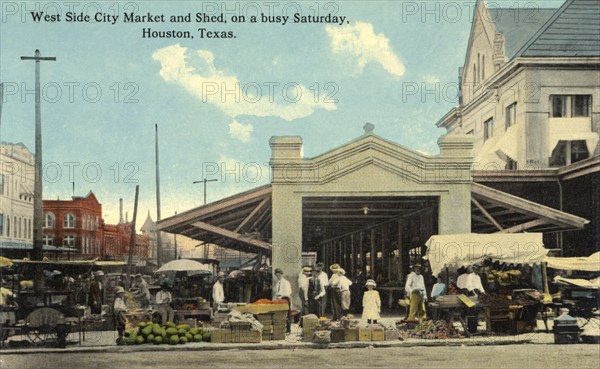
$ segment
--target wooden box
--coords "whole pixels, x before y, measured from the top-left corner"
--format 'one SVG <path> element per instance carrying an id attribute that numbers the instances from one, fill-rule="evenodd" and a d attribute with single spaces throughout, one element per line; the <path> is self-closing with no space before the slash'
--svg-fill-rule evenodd
<path id="1" fill-rule="evenodd" d="M 345 341 L 345 329 L 339 328 L 334 328 L 332 329 L 331 330 L 331 334 L 330 338 L 332 343 L 346 342 Z"/>
<path id="2" fill-rule="evenodd" d="M 371 340 L 374 341 L 384 341 L 385 339 L 385 330 L 383 329 L 374 329 L 371 331 L 372 335 Z"/>
<path id="3" fill-rule="evenodd" d="M 223 343 L 223 335 L 222 330 L 218 329 L 216 329 L 211 332 L 211 342 L 214 343 Z"/>
<path id="4" fill-rule="evenodd" d="M 222 343 L 231 343 L 233 342 L 232 331 L 229 329 L 222 329 Z"/>
<path id="5" fill-rule="evenodd" d="M 372 330 L 370 329 L 363 329 L 359 328 L 359 341 L 371 341 L 372 339 Z"/>
<path id="6" fill-rule="evenodd" d="M 236 306 L 233 308 L 241 312 L 248 312 L 254 314 L 260 314 L 271 313 L 279 311 L 289 311 L 289 304 L 246 304 L 248 305 Z"/>
<path id="7" fill-rule="evenodd" d="M 345 340 L 346 342 L 359 341 L 359 329 L 346 329 L 345 332 Z"/>
<path id="8" fill-rule="evenodd" d="M 260 343 L 262 339 L 262 335 L 260 331 L 249 331 L 245 332 L 239 332 L 240 336 L 239 337 L 239 342 L 244 343 Z"/>

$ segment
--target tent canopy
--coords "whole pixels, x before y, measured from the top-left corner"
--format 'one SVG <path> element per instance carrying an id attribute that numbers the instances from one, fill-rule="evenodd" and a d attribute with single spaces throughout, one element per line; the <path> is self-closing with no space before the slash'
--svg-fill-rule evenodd
<path id="1" fill-rule="evenodd" d="M 549 264 L 546 265 L 550 268 L 564 270 L 588 271 L 593 272 L 600 272 L 600 252 L 597 252 L 587 257 L 546 257 L 545 261 Z"/>
<path id="2" fill-rule="evenodd" d="M 175 271 L 196 272 L 201 272 L 203 271 L 212 272 L 212 268 L 209 266 L 198 262 L 193 260 L 185 259 L 177 259 L 179 260 L 174 260 L 167 263 L 157 270 L 156 273 L 169 272 Z"/>
<path id="3" fill-rule="evenodd" d="M 445 266 L 461 267 L 479 263 L 488 258 L 505 263 L 526 264 L 532 264 L 542 262 L 549 251 L 543 247 L 542 233 L 508 233 L 482 234 L 468 233 L 466 234 L 442 235 L 434 235 L 426 242 L 427 252 L 425 257 L 430 263 L 433 275 L 439 274 Z"/>

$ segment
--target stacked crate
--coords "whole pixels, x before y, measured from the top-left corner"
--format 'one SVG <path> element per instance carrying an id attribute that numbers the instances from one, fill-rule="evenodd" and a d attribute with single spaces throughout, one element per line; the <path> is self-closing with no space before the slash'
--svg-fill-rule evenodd
<path id="1" fill-rule="evenodd" d="M 302 317 L 303 337 L 303 341 L 306 342 L 312 342 L 316 329 L 318 322 L 319 321 L 317 317 L 313 315 L 312 317 L 310 316 L 306 316 Z"/>
<path id="2" fill-rule="evenodd" d="M 263 340 L 285 340 L 287 317 L 287 310 L 284 311 L 277 311 L 266 313 L 257 314 L 255 315 L 257 319 L 263 326 L 262 336 Z"/>

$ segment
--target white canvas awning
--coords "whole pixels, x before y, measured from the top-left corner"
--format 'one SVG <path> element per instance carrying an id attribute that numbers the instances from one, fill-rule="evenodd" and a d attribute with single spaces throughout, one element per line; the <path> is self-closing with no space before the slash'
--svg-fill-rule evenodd
<path id="1" fill-rule="evenodd" d="M 518 139 L 519 141 L 517 126 L 513 126 L 509 127 L 499 140 L 495 146 L 493 151 L 501 158 L 506 161 L 506 157 L 511 159 L 517 161 L 518 145 Z"/>
<path id="2" fill-rule="evenodd" d="M 583 271 L 600 272 L 600 252 L 597 252 L 587 257 L 546 257 L 547 266 L 550 268 L 564 270 L 572 270 Z"/>
<path id="3" fill-rule="evenodd" d="M 542 233 L 532 233 L 482 234 L 468 233 L 466 234 L 442 235 L 434 235 L 426 242 L 427 252 L 425 257 L 430 263 L 433 275 L 440 273 L 445 266 L 460 267 L 478 263 L 488 258 L 505 263 L 526 264 L 532 264 L 542 262 L 549 251 L 543 247 Z"/>

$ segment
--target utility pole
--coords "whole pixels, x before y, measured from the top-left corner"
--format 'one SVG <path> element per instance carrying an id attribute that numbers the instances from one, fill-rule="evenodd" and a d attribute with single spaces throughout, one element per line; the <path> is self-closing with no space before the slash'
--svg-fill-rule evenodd
<path id="1" fill-rule="evenodd" d="M 138 202 L 139 186 L 140 185 L 136 185 L 134 205 L 134 210 L 133 217 L 131 225 L 131 230 L 129 250 L 128 260 L 127 277 L 127 287 L 131 286 L 130 285 L 133 268 L 133 256 L 136 245 L 136 223 Z"/>
<path id="2" fill-rule="evenodd" d="M 177 235 L 178 234 L 174 233 L 174 260 L 177 260 L 178 258 L 178 250 L 177 239 Z M 176 210 L 175 215 L 177 215 L 177 211 Z"/>
<path id="3" fill-rule="evenodd" d="M 156 222 L 161 221 L 160 198 L 160 190 L 159 167 L 159 162 L 158 139 L 158 127 L 155 123 L 155 161 L 156 183 L 156 191 L 157 213 L 157 218 Z M 157 230 L 156 238 L 157 246 L 157 267 L 160 268 L 162 263 L 162 248 L 161 235 L 159 230 Z"/>
<path id="4" fill-rule="evenodd" d="M 34 191 L 34 215 L 33 220 L 34 226 L 32 260 L 42 260 L 43 254 L 43 208 L 42 185 L 42 138 L 41 115 L 41 99 L 40 76 L 40 61 L 56 61 L 56 57 L 41 57 L 40 51 L 36 49 L 34 57 L 21 56 L 21 60 L 35 60 L 35 158 Z M 42 290 L 44 281 L 43 269 L 40 264 L 36 269 L 34 280 L 34 289 L 38 292 Z"/>
<path id="5" fill-rule="evenodd" d="M 206 204 L 206 193 L 207 195 L 206 188 L 207 182 L 213 182 L 217 181 L 217 179 L 213 179 L 209 180 L 205 178 L 205 179 L 198 181 L 194 181 L 193 184 L 202 183 L 204 184 L 204 204 Z"/>

